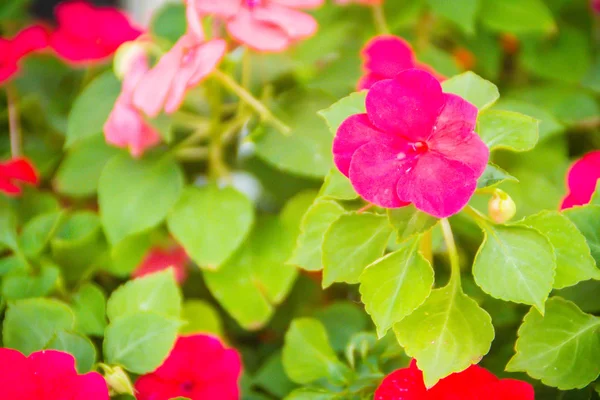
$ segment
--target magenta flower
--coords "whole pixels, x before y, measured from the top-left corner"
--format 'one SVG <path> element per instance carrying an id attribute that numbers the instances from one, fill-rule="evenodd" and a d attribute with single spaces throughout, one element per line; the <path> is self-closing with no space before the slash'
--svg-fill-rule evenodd
<path id="1" fill-rule="evenodd" d="M 48 47 L 48 35 L 47 30 L 43 27 L 38 25 L 34 25 L 24 29 L 12 38 L 8 39 L 0 37 L 0 84 L 1 84 L 13 77 L 18 72 L 21 59 L 36 51 L 42 50 Z"/>
<path id="2" fill-rule="evenodd" d="M 383 4 L 383 0 L 335 0 L 335 4 L 345 5 L 353 3 L 364 5 L 379 5 Z"/>
<path id="3" fill-rule="evenodd" d="M 600 0 L 591 0 L 591 7 L 593 11 L 597 14 L 600 14 Z"/>
<path id="4" fill-rule="evenodd" d="M 316 21 L 312 16 L 297 10 L 314 8 L 323 4 L 324 0 L 195 0 L 198 10 L 202 14 L 214 14 L 225 19 L 228 32 L 236 40 L 257 51 L 270 52 L 277 52 L 284 51 L 297 41 L 308 38 L 316 33 L 318 26 Z"/>
<path id="5" fill-rule="evenodd" d="M 18 158 L 3 162 L 0 162 L 0 193 L 3 193 L 9 196 L 20 196 L 22 193 L 22 188 L 20 187 L 20 183 L 35 185 L 39 184 L 39 175 L 34 166 L 30 161 L 24 158 Z"/>
<path id="6" fill-rule="evenodd" d="M 443 81 L 446 77 L 437 73 L 429 66 L 417 61 L 413 50 L 409 43 L 399 37 L 388 35 L 382 35 L 373 38 L 366 44 L 362 51 L 362 55 L 364 60 L 363 67 L 365 71 L 365 75 L 361 78 L 358 84 L 358 89 L 368 89 L 375 83 L 385 79 L 391 79 L 401 72 L 406 70 L 415 68 L 429 72 L 436 77 L 439 81 Z"/>
<path id="7" fill-rule="evenodd" d="M 75 360 L 72 355 L 64 352 L 51 350 L 34 352 L 28 358 L 16 350 L 0 348 L 0 399 L 27 400 L 109 400 L 109 392 L 104 378 L 96 372 L 92 372 L 79 376 L 75 367 Z"/>
<path id="8" fill-rule="evenodd" d="M 141 263 L 131 275 L 136 278 L 164 270 L 168 268 L 173 268 L 176 280 L 179 284 L 183 284 L 187 277 L 187 264 L 189 259 L 185 250 L 180 246 L 176 246 L 167 249 L 157 248 L 152 248 L 146 255 Z"/>
<path id="9" fill-rule="evenodd" d="M 584 205 L 589 203 L 595 191 L 597 183 L 600 178 L 600 150 L 589 152 L 571 166 L 567 176 L 567 184 L 569 192 L 562 202 L 561 209 L 565 209 L 580 205 Z"/>
<path id="10" fill-rule="evenodd" d="M 354 188 L 365 200 L 381 207 L 394 208 L 413 203 L 418 209 L 440 218 L 455 214 L 466 205 L 476 189 L 477 180 L 483 172 L 489 159 L 489 150 L 474 130 L 478 111 L 476 107 L 456 95 L 443 93 L 439 82 L 427 72 L 414 69 L 410 69 L 389 80 L 384 80 L 373 85 L 366 98 L 367 113 L 354 115 L 345 120 L 338 130 L 333 145 L 334 161 L 339 170 L 349 178 Z"/>
<path id="11" fill-rule="evenodd" d="M 193 335 L 180 337 L 165 362 L 154 372 L 140 377 L 135 384 L 138 400 L 168 400 L 180 396 L 195 400 L 217 399 L 222 400 L 239 400 L 239 389 L 238 382 L 241 372 L 241 361 L 237 350 L 225 348 L 218 338 L 207 335 Z"/>
<path id="12" fill-rule="evenodd" d="M 122 90 L 104 127 L 104 131 L 106 142 L 118 147 L 128 148 L 133 157 L 140 157 L 146 149 L 150 148 L 160 143 L 161 138 L 158 132 L 144 118 L 141 112 L 134 107 L 133 102 L 134 91 L 141 79 L 149 70 L 147 58 L 145 54 L 139 53 L 132 59 L 124 78 Z"/>

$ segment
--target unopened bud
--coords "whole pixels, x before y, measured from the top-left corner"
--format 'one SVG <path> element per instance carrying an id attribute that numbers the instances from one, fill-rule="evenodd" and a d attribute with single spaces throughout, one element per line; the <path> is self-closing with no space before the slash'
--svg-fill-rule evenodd
<path id="1" fill-rule="evenodd" d="M 488 213 L 490 217 L 494 222 L 499 224 L 504 223 L 508 221 L 513 218 L 516 213 L 516 205 L 512 199 L 508 194 L 503 191 L 499 189 L 495 189 L 493 195 L 488 204 Z"/>
<path id="2" fill-rule="evenodd" d="M 119 79 L 123 79 L 126 74 L 130 70 L 131 66 L 141 55 L 146 54 L 146 49 L 144 44 L 139 41 L 129 41 L 121 45 L 116 52 L 113 63 L 113 69 L 115 74 Z"/>
<path id="3" fill-rule="evenodd" d="M 107 383 L 111 391 L 116 394 L 128 394 L 134 396 L 134 389 L 130 379 L 128 375 L 121 367 L 117 366 L 112 367 L 104 364 L 100 364 L 101 368 L 103 369 L 105 374 L 104 376 Z"/>

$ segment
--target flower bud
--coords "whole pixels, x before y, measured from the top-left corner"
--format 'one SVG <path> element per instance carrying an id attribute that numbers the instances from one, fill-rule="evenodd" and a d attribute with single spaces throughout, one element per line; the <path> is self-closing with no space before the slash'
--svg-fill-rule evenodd
<path id="1" fill-rule="evenodd" d="M 146 49 L 144 44 L 139 41 L 129 41 L 121 45 L 116 52 L 113 63 L 113 69 L 115 74 L 119 79 L 123 79 L 129 70 L 132 64 L 137 58 L 146 53 Z"/>
<path id="2" fill-rule="evenodd" d="M 512 199 L 508 194 L 503 191 L 499 189 L 495 189 L 493 195 L 488 204 L 488 213 L 490 217 L 494 222 L 499 224 L 504 223 L 508 221 L 513 218 L 516 213 L 516 205 Z"/>
<path id="3" fill-rule="evenodd" d="M 100 364 L 105 373 L 104 377 L 111 391 L 117 394 L 128 394 L 134 396 L 134 389 L 130 379 L 128 375 L 121 367 L 117 366 L 112 367 L 104 364 Z"/>

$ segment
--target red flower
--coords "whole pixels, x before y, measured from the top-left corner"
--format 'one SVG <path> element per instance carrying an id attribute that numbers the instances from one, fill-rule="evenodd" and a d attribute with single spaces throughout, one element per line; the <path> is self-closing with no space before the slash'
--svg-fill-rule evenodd
<path id="1" fill-rule="evenodd" d="M 486 167 L 489 157 L 489 150 L 474 130 L 478 111 L 476 107 L 456 95 L 443 93 L 439 82 L 427 72 L 412 69 L 401 73 L 394 78 L 376 83 L 370 90 L 366 99 L 367 113 L 354 115 L 345 120 L 338 130 L 333 145 L 334 161 L 339 170 L 349 178 L 354 188 L 364 199 L 381 207 L 394 208 L 413 203 L 417 208 L 434 216 L 442 218 L 457 213 L 466 205 L 476 189 L 477 180 Z"/>
<path id="2" fill-rule="evenodd" d="M 40 50 L 45 49 L 48 45 L 48 32 L 41 26 L 35 25 L 24 29 L 11 39 L 0 38 L 0 84 L 11 78 L 18 72 L 20 60 L 31 53 Z"/>
<path id="3" fill-rule="evenodd" d="M 75 369 L 75 361 L 72 355 L 64 352 L 50 350 L 35 352 L 28 357 L 15 350 L 4 348 L 0 348 L 0 398 L 16 400 L 109 400 L 108 388 L 105 381 L 101 375 L 95 372 L 91 372 L 83 375 L 78 375 Z"/>
<path id="4" fill-rule="evenodd" d="M 215 14 L 227 20 L 227 30 L 233 38 L 253 49 L 266 52 L 277 52 L 284 51 L 297 41 L 310 37 L 317 31 L 318 26 L 316 21 L 312 16 L 297 10 L 319 7 L 325 0 L 195 0 L 199 12 L 203 14 Z"/>
<path id="5" fill-rule="evenodd" d="M 600 178 L 600 150 L 589 152 L 571 166 L 567 176 L 567 184 L 569 192 L 562 202 L 561 209 L 565 209 L 580 205 L 584 205 L 590 202 L 592 196 L 596 188 L 597 183 Z"/>
<path id="6" fill-rule="evenodd" d="M 132 274 L 133 277 L 138 278 L 150 274 L 161 271 L 168 268 L 173 268 L 177 282 L 181 284 L 186 280 L 187 276 L 186 266 L 189 259 L 184 249 L 178 245 L 169 249 L 154 248 L 149 251 L 141 263 Z"/>
<path id="7" fill-rule="evenodd" d="M 441 380 L 433 387 L 427 390 L 423 381 L 423 374 L 418 368 L 414 359 L 408 368 L 396 370 L 385 378 L 375 392 L 374 400 L 478 400 L 482 399 L 489 400 L 534 400 L 534 391 L 532 386 L 526 382 L 510 379 L 500 380 L 484 368 L 474 365 L 459 373 L 453 374 Z"/>
<path id="8" fill-rule="evenodd" d="M 429 72 L 441 81 L 445 79 L 443 76 L 435 72 L 431 67 L 416 60 L 414 53 L 409 43 L 399 37 L 388 35 L 381 35 L 370 40 L 365 46 L 362 51 L 362 55 L 364 59 L 364 68 L 366 73 L 360 80 L 358 84 L 358 89 L 368 89 L 375 83 L 385 79 L 391 79 L 401 72 L 406 70 L 415 68 Z"/>
<path id="9" fill-rule="evenodd" d="M 32 164 L 27 160 L 23 158 L 15 159 L 0 164 L 0 191 L 11 196 L 16 196 L 21 194 L 22 190 L 14 181 L 22 182 L 34 185 L 37 185 L 39 181 L 39 177 Z"/>
<path id="10" fill-rule="evenodd" d="M 127 16 L 116 8 L 104 7 L 96 7 L 84 1 L 74 0 L 59 4 L 55 11 L 59 26 L 51 36 L 50 45 L 58 55 L 67 61 L 75 63 L 96 62 L 101 61 L 111 56 L 121 44 L 135 39 L 141 35 L 142 31 L 132 25 Z"/>
<path id="11" fill-rule="evenodd" d="M 216 399 L 221 400 L 239 400 L 238 380 L 241 373 L 241 362 L 240 357 L 236 350 L 225 348 L 218 338 L 206 335 L 181 336 L 163 365 L 154 372 L 143 376 L 138 379 L 135 385 L 138 400 L 167 400 L 180 396 L 196 400 Z"/>

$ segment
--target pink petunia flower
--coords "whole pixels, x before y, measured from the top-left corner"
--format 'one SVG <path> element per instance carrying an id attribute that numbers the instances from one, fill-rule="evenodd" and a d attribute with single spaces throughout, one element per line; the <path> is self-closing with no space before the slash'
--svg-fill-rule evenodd
<path id="1" fill-rule="evenodd" d="M 589 203 L 595 191 L 597 183 L 600 179 L 600 150 L 589 152 L 571 166 L 567 176 L 567 184 L 569 192 L 562 202 L 561 209 L 565 209 Z"/>
<path id="2" fill-rule="evenodd" d="M 312 9 L 322 5 L 325 0 L 195 0 L 198 10 L 202 14 L 213 14 L 226 19 L 226 26 L 229 33 L 236 40 L 255 50 L 265 52 L 282 52 L 298 41 L 313 36 L 318 28 L 316 20 L 310 15 L 298 10 L 301 9 Z"/>
<path id="3" fill-rule="evenodd" d="M 334 162 L 340 171 L 349 178 L 354 188 L 365 200 L 381 207 L 396 208 L 412 203 L 420 210 L 440 218 L 447 217 L 458 212 L 466 205 L 476 189 L 477 180 L 483 172 L 489 159 L 489 149 L 474 131 L 478 109 L 457 95 L 443 93 L 439 82 L 430 74 L 422 70 L 411 69 L 401 73 L 393 79 L 380 81 L 371 87 L 366 99 L 367 114 L 352 115 L 344 121 L 338 130 L 333 145 Z"/>
<path id="4" fill-rule="evenodd" d="M 134 105 L 151 117 L 155 117 L 163 110 L 168 114 L 175 112 L 182 104 L 188 91 L 197 85 L 215 70 L 226 53 L 226 42 L 221 39 L 205 40 L 195 3 L 188 0 L 187 9 L 188 32 L 183 36 L 176 43 L 141 80 L 135 90 L 133 101 Z"/>
<path id="5" fill-rule="evenodd" d="M 173 268 L 174 270 L 176 280 L 180 285 L 187 279 L 187 264 L 189 259 L 186 253 L 182 246 L 175 246 L 169 249 L 155 248 L 151 249 L 146 255 L 142 262 L 132 274 L 133 277 L 138 278 L 150 274 L 161 271 L 168 268 Z"/>
<path id="6" fill-rule="evenodd" d="M 398 74 L 406 70 L 415 68 L 426 71 L 436 77 L 439 81 L 443 81 L 446 77 L 437 73 L 428 65 L 417 61 L 413 50 L 409 43 L 401 38 L 390 35 L 382 35 L 373 38 L 366 44 L 361 53 L 364 60 L 363 66 L 365 73 L 358 83 L 358 90 L 368 89 L 376 83 L 382 80 L 394 78 Z"/>
<path id="7" fill-rule="evenodd" d="M 500 380 L 484 368 L 474 365 L 459 373 L 453 374 L 441 380 L 431 388 L 427 390 L 423 381 L 423 374 L 417 367 L 415 359 L 408 368 L 400 369 L 393 372 L 386 377 L 375 392 L 374 400 L 477 400 L 481 399 L 492 400 L 534 400 L 534 389 L 529 383 L 517 380 L 509 379 Z"/>
<path id="8" fill-rule="evenodd" d="M 141 112 L 133 106 L 133 101 L 134 91 L 140 81 L 149 69 L 147 57 L 144 53 L 137 53 L 131 61 L 125 75 L 121 92 L 112 110 L 104 127 L 104 131 L 106 142 L 118 147 L 128 148 L 133 157 L 140 157 L 146 149 L 150 148 L 161 142 L 161 136 L 153 126 L 145 120 Z"/>
<path id="9" fill-rule="evenodd" d="M 11 39 L 0 38 L 0 84 L 4 83 L 14 76 L 19 71 L 19 63 L 23 58 L 32 53 L 44 49 L 48 47 L 48 31 L 43 27 L 38 25 L 34 25 L 20 31 L 16 36 Z"/>
<path id="10" fill-rule="evenodd" d="M 77 63 L 100 62 L 112 56 L 119 46 L 128 41 L 134 40 L 142 34 L 141 30 L 133 25 L 125 14 L 116 8 L 106 7 L 96 7 L 83 0 L 73 0 L 59 4 L 56 8 L 55 12 L 59 27 L 51 36 L 50 45 L 59 56 L 68 62 Z"/>
<path id="11" fill-rule="evenodd" d="M 0 399 L 27 400 L 109 400 L 109 392 L 104 378 L 96 372 L 92 372 L 79 376 L 75 367 L 75 360 L 72 355 L 59 351 L 49 350 L 34 352 L 28 358 L 16 350 L 0 348 Z"/>
<path id="12" fill-rule="evenodd" d="M 21 182 L 33 185 L 37 185 L 39 182 L 39 176 L 31 162 L 23 158 L 20 158 L 0 163 L 0 192 L 10 196 L 17 196 L 23 193 L 17 182 Z"/>
<path id="13" fill-rule="evenodd" d="M 218 338 L 207 335 L 193 335 L 180 337 L 165 362 L 154 372 L 140 377 L 135 384 L 138 400 L 168 400 L 180 396 L 195 400 L 215 399 L 224 400 L 238 400 L 240 396 L 238 382 L 241 372 L 241 360 L 237 351 L 233 349 L 226 349 Z"/>

